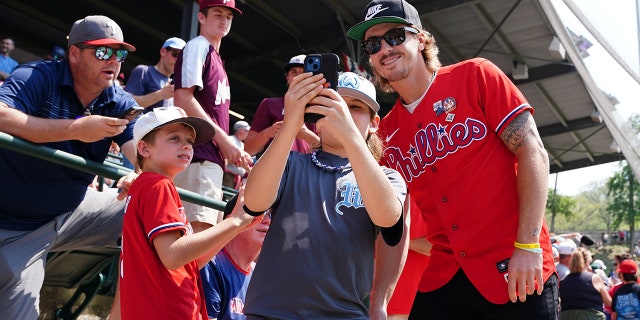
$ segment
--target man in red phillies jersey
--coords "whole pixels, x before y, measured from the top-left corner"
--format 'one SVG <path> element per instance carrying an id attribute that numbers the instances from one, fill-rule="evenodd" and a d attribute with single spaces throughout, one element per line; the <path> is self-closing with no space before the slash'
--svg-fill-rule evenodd
<path id="1" fill-rule="evenodd" d="M 432 245 L 430 262 L 421 280 L 409 319 L 557 319 L 558 289 L 548 229 L 544 220 L 549 165 L 547 156 L 532 116 L 533 109 L 513 83 L 490 60 L 472 59 L 442 68 L 437 56 L 438 50 L 432 35 L 423 30 L 417 10 L 404 0 L 374 0 L 365 8 L 362 21 L 349 29 L 348 36 L 362 41 L 362 49 L 371 56 L 369 61 L 379 86 L 385 91 L 398 93 L 400 97 L 391 111 L 381 122 L 379 133 L 387 145 L 382 161 L 402 174 L 427 223 L 427 238 Z"/>

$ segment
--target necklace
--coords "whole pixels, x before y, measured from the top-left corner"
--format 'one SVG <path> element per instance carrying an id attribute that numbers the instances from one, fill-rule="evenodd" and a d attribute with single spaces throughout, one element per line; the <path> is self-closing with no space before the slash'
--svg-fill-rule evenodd
<path id="1" fill-rule="evenodd" d="M 315 149 L 311 155 L 312 162 L 319 168 L 333 172 L 345 172 L 349 170 L 351 170 L 351 164 L 349 163 L 345 165 L 338 167 L 330 166 L 322 163 L 318 160 L 316 155 L 319 151 L 319 149 L 316 150 Z"/>

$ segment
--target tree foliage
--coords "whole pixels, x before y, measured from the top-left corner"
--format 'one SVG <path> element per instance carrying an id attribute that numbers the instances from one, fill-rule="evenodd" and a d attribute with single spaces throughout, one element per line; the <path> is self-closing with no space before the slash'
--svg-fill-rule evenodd
<path id="1" fill-rule="evenodd" d="M 585 212 L 585 217 L 589 220 L 593 219 L 597 223 L 595 228 L 589 229 L 584 230 L 595 230 L 602 229 L 602 223 L 606 227 L 603 229 L 609 232 L 614 230 L 613 223 L 615 216 L 607 209 L 609 204 L 609 199 L 607 191 L 606 180 L 601 181 L 597 181 L 590 183 L 584 192 L 580 193 L 576 199 L 578 204 L 577 207 L 577 212 Z"/>
<path id="2" fill-rule="evenodd" d="M 546 206 L 546 211 L 551 220 L 550 224 L 551 231 L 555 231 L 555 222 L 556 218 L 560 216 L 566 219 L 566 220 L 570 220 L 574 213 L 576 202 L 571 196 L 567 196 L 556 193 L 554 189 L 548 189 L 548 196 Z"/>
<path id="3" fill-rule="evenodd" d="M 633 235 L 635 228 L 635 222 L 638 211 L 637 201 L 640 196 L 640 188 L 638 182 L 629 165 L 625 162 L 620 168 L 607 182 L 608 195 L 610 200 L 607 210 L 611 212 L 614 218 L 612 227 L 616 229 L 623 223 L 629 226 L 630 232 Z"/>

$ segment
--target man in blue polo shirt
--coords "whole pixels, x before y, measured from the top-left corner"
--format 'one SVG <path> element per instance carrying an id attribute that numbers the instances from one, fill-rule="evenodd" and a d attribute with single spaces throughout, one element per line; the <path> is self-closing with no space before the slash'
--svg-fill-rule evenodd
<path id="1" fill-rule="evenodd" d="M 110 18 L 103 16 L 89 16 L 75 22 L 69 34 L 68 59 L 61 61 L 42 61 L 19 66 L 0 88 L 0 127 L 2 131 L 41 145 L 62 150 L 93 161 L 103 162 L 114 140 L 127 157 L 135 161 L 135 151 L 132 141 L 133 122 L 123 118 L 130 109 L 141 109 L 129 94 L 113 84 L 120 71 L 121 63 L 135 47 L 125 42 L 120 27 Z M 4 319 L 38 319 L 39 293 L 44 279 L 44 267 L 48 252 L 100 246 L 115 246 L 120 235 L 125 197 L 128 186 L 134 178 L 133 174 L 119 182 L 124 191 L 119 195 L 88 189 L 94 175 L 0 148 L 0 189 L 3 193 L 0 197 L 0 308 Z"/>
<path id="2" fill-rule="evenodd" d="M 10 36 L 2 36 L 0 39 L 0 81 L 5 80 L 14 69 L 18 66 L 18 62 L 11 58 L 10 54 L 15 48 L 15 43 L 14 39 Z"/>

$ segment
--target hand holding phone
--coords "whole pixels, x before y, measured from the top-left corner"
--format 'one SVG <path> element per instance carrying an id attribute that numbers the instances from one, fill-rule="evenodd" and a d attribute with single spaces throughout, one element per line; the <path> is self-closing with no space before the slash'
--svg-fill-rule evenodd
<path id="1" fill-rule="evenodd" d="M 336 54 L 330 53 L 323 53 L 319 54 L 313 54 L 307 55 L 304 61 L 304 72 L 312 72 L 314 75 L 322 73 L 326 80 L 325 87 L 334 89 L 335 91 L 338 80 L 338 74 L 339 58 Z M 312 113 L 305 113 L 304 121 L 310 123 L 314 123 L 318 120 L 323 117 L 323 115 Z"/>
<path id="2" fill-rule="evenodd" d="M 138 116 L 143 112 L 144 108 L 141 107 L 136 105 L 136 106 L 133 107 L 129 109 L 119 116 L 119 118 L 129 120 L 130 122 Z"/>

